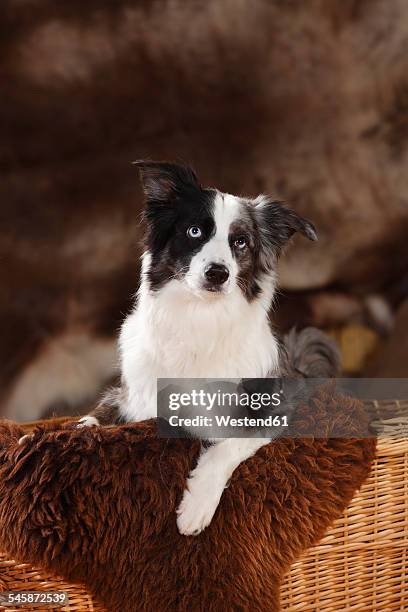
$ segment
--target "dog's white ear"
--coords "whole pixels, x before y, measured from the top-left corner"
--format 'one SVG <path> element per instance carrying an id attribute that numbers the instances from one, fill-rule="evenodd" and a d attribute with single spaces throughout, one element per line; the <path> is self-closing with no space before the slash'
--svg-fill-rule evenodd
<path id="1" fill-rule="evenodd" d="M 271 239 L 282 247 L 289 240 L 294 233 L 298 232 L 302 234 L 311 241 L 317 241 L 318 237 L 316 229 L 313 223 L 301 216 L 293 210 L 289 208 L 282 203 L 274 200 L 266 196 L 260 196 L 252 201 L 257 212 L 258 218 L 264 232 L 269 233 Z"/>
<path id="2" fill-rule="evenodd" d="M 151 201 L 162 202 L 166 201 L 171 202 L 179 194 L 188 189 L 193 187 L 197 189 L 200 185 L 194 172 L 190 167 L 168 162 L 159 162 L 139 160 L 132 163 L 139 168 L 143 188 L 147 201 Z"/>

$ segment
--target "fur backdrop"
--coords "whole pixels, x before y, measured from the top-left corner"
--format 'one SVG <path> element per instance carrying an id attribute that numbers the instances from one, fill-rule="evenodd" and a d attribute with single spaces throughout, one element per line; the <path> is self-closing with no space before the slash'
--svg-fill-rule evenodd
<path id="1" fill-rule="evenodd" d="M 397 282 L 408 266 L 408 175 L 406 171 L 408 151 L 408 3 L 404 0 L 313 0 L 307 3 L 276 0 L 216 0 L 187 2 L 164 0 L 98 0 L 59 2 L 52 0 L 3 0 L 0 21 L 1 134 L 0 313 L 0 381 L 2 413 L 18 419 L 36 418 L 42 411 L 77 407 L 95 397 L 95 392 L 114 374 L 115 333 L 137 284 L 138 225 L 141 197 L 131 160 L 138 158 L 180 159 L 194 164 L 205 183 L 236 193 L 255 195 L 263 191 L 287 200 L 298 212 L 315 221 L 321 238 L 316 247 L 298 241 L 281 265 L 281 283 L 287 290 L 313 290 L 334 286 L 358 293 L 381 291 Z"/>

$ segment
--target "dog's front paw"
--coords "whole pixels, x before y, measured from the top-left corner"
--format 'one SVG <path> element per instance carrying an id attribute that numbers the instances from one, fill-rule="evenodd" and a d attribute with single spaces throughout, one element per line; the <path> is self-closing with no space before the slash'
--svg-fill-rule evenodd
<path id="1" fill-rule="evenodd" d="M 210 523 L 218 506 L 222 491 L 219 493 L 215 486 L 210 492 L 206 486 L 195 486 L 194 477 L 189 480 L 189 488 L 184 491 L 182 500 L 177 510 L 177 524 L 179 532 L 184 535 L 197 535 L 207 527 Z"/>
<path id="2" fill-rule="evenodd" d="M 27 434 L 19 438 L 18 443 L 20 445 L 24 444 L 27 441 L 31 440 L 34 436 L 34 434 Z"/>
<path id="3" fill-rule="evenodd" d="M 85 415 L 87 416 L 82 417 L 77 424 L 78 429 L 79 428 L 83 427 L 98 426 L 99 422 L 97 418 L 90 415 Z"/>

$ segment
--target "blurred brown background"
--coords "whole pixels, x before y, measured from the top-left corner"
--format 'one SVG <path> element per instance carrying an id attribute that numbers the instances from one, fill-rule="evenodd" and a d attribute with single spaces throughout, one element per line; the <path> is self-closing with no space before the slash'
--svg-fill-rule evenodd
<path id="1" fill-rule="evenodd" d="M 115 335 L 137 287 L 141 193 L 131 160 L 139 158 L 181 160 L 193 164 L 202 182 L 238 194 L 268 193 L 285 200 L 316 223 L 321 241 L 312 245 L 298 238 L 281 263 L 281 293 L 274 319 L 279 330 L 313 323 L 337 336 L 343 349 L 346 373 L 380 376 L 408 376 L 408 3 L 404 0 L 256 0 L 150 0 L 2 0 L 0 11 L 0 160 L 1 167 L 0 268 L 0 398 L 2 414 L 26 421 L 44 414 L 84 410 L 115 373 Z"/>

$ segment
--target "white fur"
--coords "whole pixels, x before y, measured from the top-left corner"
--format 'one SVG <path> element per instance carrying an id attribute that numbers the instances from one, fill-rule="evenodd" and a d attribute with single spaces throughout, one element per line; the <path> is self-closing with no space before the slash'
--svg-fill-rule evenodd
<path id="1" fill-rule="evenodd" d="M 203 281 L 205 268 L 211 263 L 222 264 L 228 269 L 230 277 L 223 286 L 223 293 L 231 293 L 236 287 L 236 279 L 238 272 L 238 266 L 232 255 L 231 249 L 228 241 L 229 229 L 232 222 L 239 218 L 240 208 L 240 202 L 237 198 L 228 194 L 217 193 L 214 204 L 214 219 L 216 230 L 215 234 L 192 259 L 190 263 L 189 270 L 186 276 L 186 282 L 193 292 L 201 294 L 203 293 L 201 286 Z M 204 290 L 204 295 L 208 300 L 208 292 Z"/>
<path id="2" fill-rule="evenodd" d="M 249 304 L 237 287 L 227 295 L 213 297 L 208 300 L 201 299 L 180 287 L 180 281 L 173 280 L 156 294 L 151 294 L 146 287 L 145 273 L 151 258 L 146 254 L 143 259 L 143 274 L 138 306 L 125 322 L 120 335 L 120 346 L 122 365 L 122 375 L 128 389 L 128 401 L 120 408 L 126 420 L 137 421 L 156 416 L 156 381 L 158 377 L 199 378 L 239 378 L 264 377 L 278 368 L 278 348 L 268 322 L 266 303 L 271 300 L 256 300 Z M 187 535 L 197 534 L 209 524 L 217 507 L 224 488 L 235 468 L 271 440 L 267 439 L 230 439 L 217 443 L 202 454 L 198 464 L 191 474 L 179 509 L 177 522 L 180 533 Z M 265 281 L 264 290 L 273 296 L 273 279 L 269 279 L 269 283 Z"/>
<path id="3" fill-rule="evenodd" d="M 262 297 L 250 303 L 246 300 L 236 282 L 237 267 L 228 242 L 228 231 L 231 224 L 239 215 L 240 204 L 238 199 L 228 194 L 217 194 L 214 213 L 216 226 L 215 235 L 192 260 L 185 280 L 173 279 L 157 292 L 149 291 L 146 274 L 151 264 L 150 253 L 145 253 L 142 259 L 141 284 L 136 308 L 123 324 L 119 340 L 122 376 L 128 390 L 128 400 L 121 413 L 127 420 L 136 421 L 156 416 L 156 379 L 160 377 L 191 378 L 223 378 L 264 377 L 278 368 L 278 347 L 269 325 L 268 312 L 274 294 L 275 278 L 270 276 L 264 278 L 262 284 Z M 199 283 L 207 263 L 216 261 L 228 266 L 231 276 L 228 292 L 220 294 L 212 294 L 204 290 L 199 291 Z"/>
<path id="4" fill-rule="evenodd" d="M 123 416 L 130 422 L 156 417 L 156 378 L 239 378 L 264 377 L 278 368 L 278 347 L 270 328 L 264 302 L 259 299 L 249 304 L 238 287 L 227 295 L 210 296 L 205 300 L 199 298 L 181 286 L 181 281 L 172 280 L 156 294 L 148 292 L 144 276 L 151 257 L 144 255 L 142 269 L 142 284 L 137 308 L 124 322 L 120 336 L 120 345 L 122 376 L 128 390 L 128 401 L 121 408 Z M 265 291 L 273 292 L 271 279 L 268 285 L 265 281 Z"/>
<path id="5" fill-rule="evenodd" d="M 224 489 L 226 488 L 228 481 L 239 464 L 254 454 L 259 448 L 269 443 L 270 439 L 252 438 L 254 439 L 227 439 L 217 443 L 201 453 L 196 467 L 190 474 L 187 483 L 187 488 L 184 492 L 183 498 L 177 511 L 177 524 L 180 533 L 186 535 L 196 535 L 209 525 L 217 508 Z"/>
<path id="6" fill-rule="evenodd" d="M 217 194 L 214 213 L 216 228 L 215 234 L 191 260 L 189 270 L 184 279 L 173 279 L 157 292 L 150 291 L 147 279 L 147 273 L 151 264 L 150 253 L 145 253 L 142 259 L 142 274 L 137 306 L 123 323 L 119 343 L 123 383 L 128 397 L 119 409 L 123 418 L 128 421 L 139 421 L 157 416 L 156 402 L 157 378 L 261 378 L 278 369 L 278 346 L 269 325 L 268 312 L 274 294 L 275 280 L 273 275 L 265 276 L 261 282 L 262 295 L 249 303 L 236 283 L 238 268 L 232 255 L 228 239 L 230 225 L 240 214 L 240 201 L 228 194 Z M 178 511 L 178 528 L 182 534 L 197 534 L 209 524 L 217 507 L 223 491 L 235 468 L 270 440 L 268 439 L 229 439 L 217 443 L 202 453 L 196 468 L 192 471 Z M 228 268 L 230 275 L 223 292 L 211 293 L 202 289 L 204 270 L 209 263 L 221 263 Z"/>

